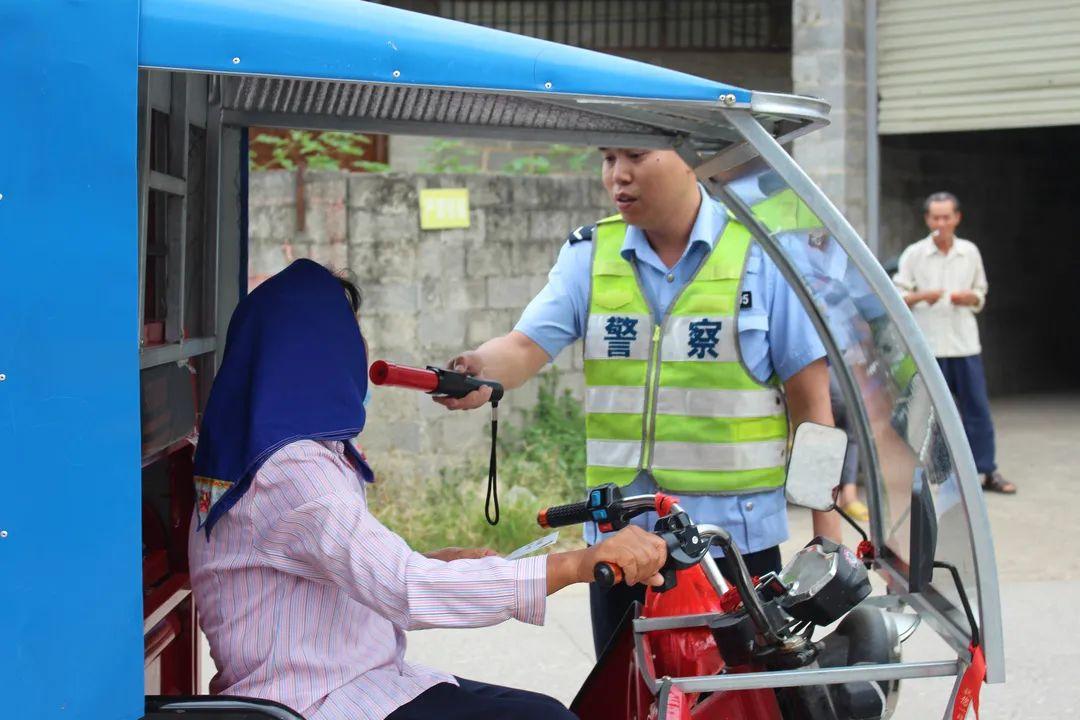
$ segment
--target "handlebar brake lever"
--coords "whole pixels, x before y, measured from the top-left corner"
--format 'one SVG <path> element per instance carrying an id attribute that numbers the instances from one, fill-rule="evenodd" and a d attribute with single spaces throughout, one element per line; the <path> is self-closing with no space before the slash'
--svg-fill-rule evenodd
<path id="1" fill-rule="evenodd" d="M 659 593 L 675 588 L 677 582 L 677 571 L 688 569 L 698 564 L 709 551 L 709 543 L 702 538 L 685 512 L 680 512 L 658 519 L 654 529 L 665 542 L 668 550 L 668 558 L 660 573 L 664 579 L 664 584 L 656 589 Z"/>

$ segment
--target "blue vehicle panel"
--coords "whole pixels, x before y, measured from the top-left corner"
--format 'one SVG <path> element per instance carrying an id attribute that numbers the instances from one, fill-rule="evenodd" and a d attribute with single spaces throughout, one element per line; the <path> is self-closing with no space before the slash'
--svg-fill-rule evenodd
<path id="1" fill-rule="evenodd" d="M 0 67 L 5 68 L 0 126 L 5 142 L 0 174 L 0 418 L 0 546 L 0 717 L 27 719 L 131 720 L 142 714 L 143 654 L 140 536 L 139 360 L 137 340 L 137 210 L 136 143 L 138 2 L 77 3 L 45 0 L 31 3 L 5 3 L 0 28 Z"/>

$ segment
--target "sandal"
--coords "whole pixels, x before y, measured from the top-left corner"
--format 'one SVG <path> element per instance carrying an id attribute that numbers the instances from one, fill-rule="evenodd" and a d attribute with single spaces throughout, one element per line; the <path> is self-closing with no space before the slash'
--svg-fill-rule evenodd
<path id="1" fill-rule="evenodd" d="M 1016 486 L 1012 483 L 1004 479 L 1000 472 L 995 471 L 983 475 L 983 490 L 1011 495 L 1017 492 Z"/>
<path id="2" fill-rule="evenodd" d="M 867 506 L 861 501 L 856 499 L 847 504 L 842 506 L 842 510 L 850 517 L 856 520 L 864 522 L 869 521 L 869 512 Z"/>

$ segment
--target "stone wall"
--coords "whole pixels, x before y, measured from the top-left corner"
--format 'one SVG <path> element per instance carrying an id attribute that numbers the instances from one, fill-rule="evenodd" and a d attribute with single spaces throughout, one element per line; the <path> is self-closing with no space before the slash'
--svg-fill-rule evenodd
<path id="1" fill-rule="evenodd" d="M 363 292 L 362 325 L 373 358 L 420 366 L 445 363 L 453 355 L 511 330 L 528 302 L 540 288 L 570 230 L 612 212 L 601 184 L 595 178 L 511 176 L 490 174 L 448 175 L 306 173 L 303 186 L 304 227 L 298 229 L 296 173 L 272 171 L 251 174 L 249 200 L 249 269 L 251 285 L 282 269 L 293 259 L 307 257 L 353 274 Z M 362 438 L 364 446 L 375 451 L 397 450 L 422 460 L 420 467 L 432 468 L 465 456 L 487 442 L 488 412 L 449 413 L 418 392 L 377 387 L 369 409 L 369 425 Z M 470 228 L 425 232 L 419 228 L 418 189 L 427 187 L 468 187 L 470 194 Z M 554 365 L 561 385 L 580 396 L 583 389 L 580 346 L 564 350 Z M 512 420 L 536 401 L 536 381 L 509 393 L 499 412 Z"/>

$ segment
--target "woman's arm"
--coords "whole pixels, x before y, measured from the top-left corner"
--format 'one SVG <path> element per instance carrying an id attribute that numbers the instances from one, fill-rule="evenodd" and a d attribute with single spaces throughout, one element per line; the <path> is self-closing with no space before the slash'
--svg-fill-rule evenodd
<path id="1" fill-rule="evenodd" d="M 659 538 L 634 526 L 594 548 L 512 561 L 495 556 L 446 562 L 413 551 L 402 538 L 390 531 L 371 514 L 348 469 L 333 452 L 314 442 L 297 443 L 273 456 L 256 475 L 253 499 L 258 503 L 254 545 L 258 558 L 277 570 L 313 581 L 335 584 L 356 601 L 366 605 L 403 629 L 434 627 L 478 627 L 496 624 L 512 617 L 535 625 L 543 622 L 547 595 L 571 583 L 591 580 L 593 565 L 603 560 L 621 565 L 628 583 L 661 581 L 657 573 L 666 558 L 666 547 Z"/>

